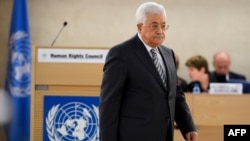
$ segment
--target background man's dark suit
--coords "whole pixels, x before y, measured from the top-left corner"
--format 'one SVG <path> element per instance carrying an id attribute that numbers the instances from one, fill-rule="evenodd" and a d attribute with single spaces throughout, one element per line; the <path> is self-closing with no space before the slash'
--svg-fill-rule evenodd
<path id="1" fill-rule="evenodd" d="M 167 88 L 165 87 L 147 50 L 137 35 L 135 37 L 125 42 L 110 49 L 104 67 L 104 74 L 101 88 L 100 105 L 100 133 L 101 141 L 172 141 L 173 136 L 174 120 L 176 121 L 184 136 L 189 131 L 195 131 L 195 129 L 188 106 L 187 106 L 183 92 L 180 91 L 180 87 L 176 85 L 177 81 L 176 69 L 174 61 L 174 52 L 170 49 L 162 46 L 158 47 L 165 63 L 167 75 Z"/>
<path id="2" fill-rule="evenodd" d="M 235 79 L 246 80 L 246 77 L 243 75 L 230 71 L 229 74 L 229 79 Z"/>
<path id="3" fill-rule="evenodd" d="M 227 76 L 219 74 L 214 71 L 213 72 L 212 71 L 210 76 L 211 78 L 211 82 L 227 82 L 226 77 Z M 234 80 L 246 80 L 246 77 L 243 75 L 230 71 L 229 74 L 229 80 L 233 79 Z"/>

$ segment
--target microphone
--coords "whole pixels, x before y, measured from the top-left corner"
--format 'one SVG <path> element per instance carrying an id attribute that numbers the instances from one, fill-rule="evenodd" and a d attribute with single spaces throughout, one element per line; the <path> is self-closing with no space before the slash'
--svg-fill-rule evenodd
<path id="1" fill-rule="evenodd" d="M 63 24 L 62 28 L 61 28 L 56 37 L 53 41 L 51 45 L 51 48 L 53 46 L 57 39 L 60 34 L 65 26 L 68 26 L 66 25 L 68 24 L 66 20 Z"/>

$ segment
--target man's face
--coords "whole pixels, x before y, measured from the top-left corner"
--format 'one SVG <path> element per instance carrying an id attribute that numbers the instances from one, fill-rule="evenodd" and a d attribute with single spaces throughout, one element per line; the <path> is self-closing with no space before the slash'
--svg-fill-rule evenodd
<path id="1" fill-rule="evenodd" d="M 229 71 L 230 61 L 228 60 L 217 60 L 213 62 L 213 63 L 216 73 L 226 75 Z"/>
<path id="2" fill-rule="evenodd" d="M 144 24 L 139 24 L 137 25 L 138 29 L 138 31 L 140 34 L 144 42 L 148 45 L 152 47 L 156 47 L 163 43 L 163 42 L 165 38 L 165 34 L 167 26 L 166 24 L 166 20 L 163 14 L 147 14 L 147 18 Z"/>

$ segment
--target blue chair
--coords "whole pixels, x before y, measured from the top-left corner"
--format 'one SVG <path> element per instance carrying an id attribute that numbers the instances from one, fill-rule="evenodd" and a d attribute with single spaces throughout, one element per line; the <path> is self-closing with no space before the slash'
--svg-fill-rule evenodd
<path id="1" fill-rule="evenodd" d="M 231 79 L 226 82 L 231 83 L 241 83 L 243 86 L 243 93 L 245 93 L 246 95 L 246 93 L 249 94 L 250 94 L 250 82 L 243 80 L 233 79 Z"/>

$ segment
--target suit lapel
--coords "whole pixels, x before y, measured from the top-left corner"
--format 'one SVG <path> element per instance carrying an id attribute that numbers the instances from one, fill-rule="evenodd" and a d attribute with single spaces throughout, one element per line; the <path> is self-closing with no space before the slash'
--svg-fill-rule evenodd
<path id="1" fill-rule="evenodd" d="M 171 65 L 170 62 L 172 61 L 166 61 L 168 60 L 172 60 L 172 56 L 171 52 L 165 51 L 164 52 L 164 47 L 160 46 L 159 49 L 160 52 L 163 59 L 166 70 L 167 81 L 168 87 L 170 83 L 170 80 L 172 80 L 171 76 L 172 77 L 170 74 L 171 74 L 171 70 L 170 69 Z"/>

